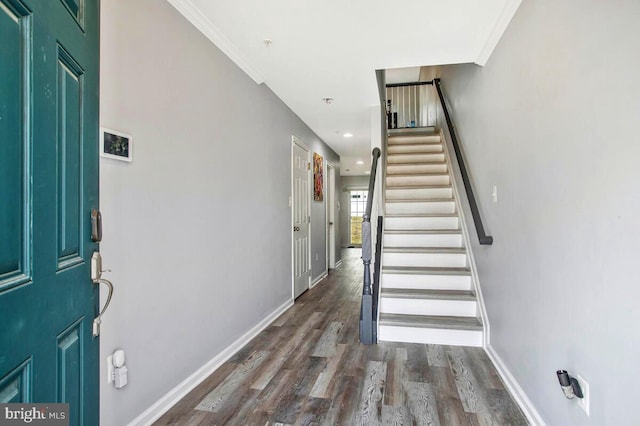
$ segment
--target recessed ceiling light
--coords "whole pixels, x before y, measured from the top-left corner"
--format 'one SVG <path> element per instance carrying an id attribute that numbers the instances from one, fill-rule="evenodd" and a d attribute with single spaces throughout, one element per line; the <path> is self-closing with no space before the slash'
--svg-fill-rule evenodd
<path id="1" fill-rule="evenodd" d="M 359 159 L 356 163 L 359 165 L 363 165 L 364 163 L 364 161 L 360 160 Z"/>
<path id="2" fill-rule="evenodd" d="M 346 138 L 350 138 L 353 137 L 353 134 L 349 133 L 345 133 L 343 136 Z"/>
<path id="3" fill-rule="evenodd" d="M 370 171 L 365 171 L 365 174 L 370 174 Z"/>

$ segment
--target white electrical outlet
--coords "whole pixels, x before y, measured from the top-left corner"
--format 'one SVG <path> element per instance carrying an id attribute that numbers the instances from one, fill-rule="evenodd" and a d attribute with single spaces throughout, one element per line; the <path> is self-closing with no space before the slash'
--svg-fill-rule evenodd
<path id="1" fill-rule="evenodd" d="M 113 360 L 113 356 L 109 355 L 107 358 L 107 383 L 109 384 L 113 382 L 114 374 Z"/>
<path id="2" fill-rule="evenodd" d="M 590 394 L 589 383 L 579 375 L 576 375 L 575 377 L 579 384 L 581 388 L 583 394 L 583 398 L 576 398 L 578 406 L 584 410 L 588 417 L 590 414 Z"/>

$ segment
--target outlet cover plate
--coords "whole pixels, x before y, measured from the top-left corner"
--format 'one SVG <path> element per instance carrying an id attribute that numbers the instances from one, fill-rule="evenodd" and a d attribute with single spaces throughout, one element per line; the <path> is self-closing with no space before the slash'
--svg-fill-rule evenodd
<path id="1" fill-rule="evenodd" d="M 583 399 L 577 398 L 577 404 L 589 417 L 590 413 L 590 394 L 589 383 L 579 375 L 576 375 L 576 378 L 581 388 L 583 395 Z"/>

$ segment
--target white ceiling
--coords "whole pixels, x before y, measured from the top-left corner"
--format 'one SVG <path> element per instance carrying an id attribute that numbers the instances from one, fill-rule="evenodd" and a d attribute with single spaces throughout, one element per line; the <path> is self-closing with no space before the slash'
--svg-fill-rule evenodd
<path id="1" fill-rule="evenodd" d="M 483 66 L 522 0 L 384 0 L 245 0 L 241 1 L 215 0 L 167 0 L 258 83 L 265 83 L 313 130 L 342 157 L 341 169 L 356 168 L 358 158 L 369 163 L 371 122 L 370 107 L 379 103 L 375 69 L 415 67 L 406 73 L 408 79 L 417 74 L 414 68 L 421 66 L 473 62 Z M 366 167 L 358 167 L 347 174 L 363 174 Z M 324 103 L 321 98 L 334 98 L 331 104 Z M 265 46 L 264 39 L 273 40 L 269 48 Z M 354 134 L 352 138 L 342 137 L 346 132 Z"/>

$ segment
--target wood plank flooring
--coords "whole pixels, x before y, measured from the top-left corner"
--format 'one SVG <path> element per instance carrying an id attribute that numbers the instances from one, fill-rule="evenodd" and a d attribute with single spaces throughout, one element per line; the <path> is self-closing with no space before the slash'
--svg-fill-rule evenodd
<path id="1" fill-rule="evenodd" d="M 482 349 L 476 348 L 384 342 L 366 347 L 358 342 L 358 328 L 362 275 L 362 266 L 359 249 L 347 249 L 342 252 L 343 264 L 323 281 L 300 297 L 292 308 L 287 311 L 156 422 L 156 426 L 181 425 L 435 425 L 528 425 L 527 421 L 504 387 L 495 369 Z"/>

